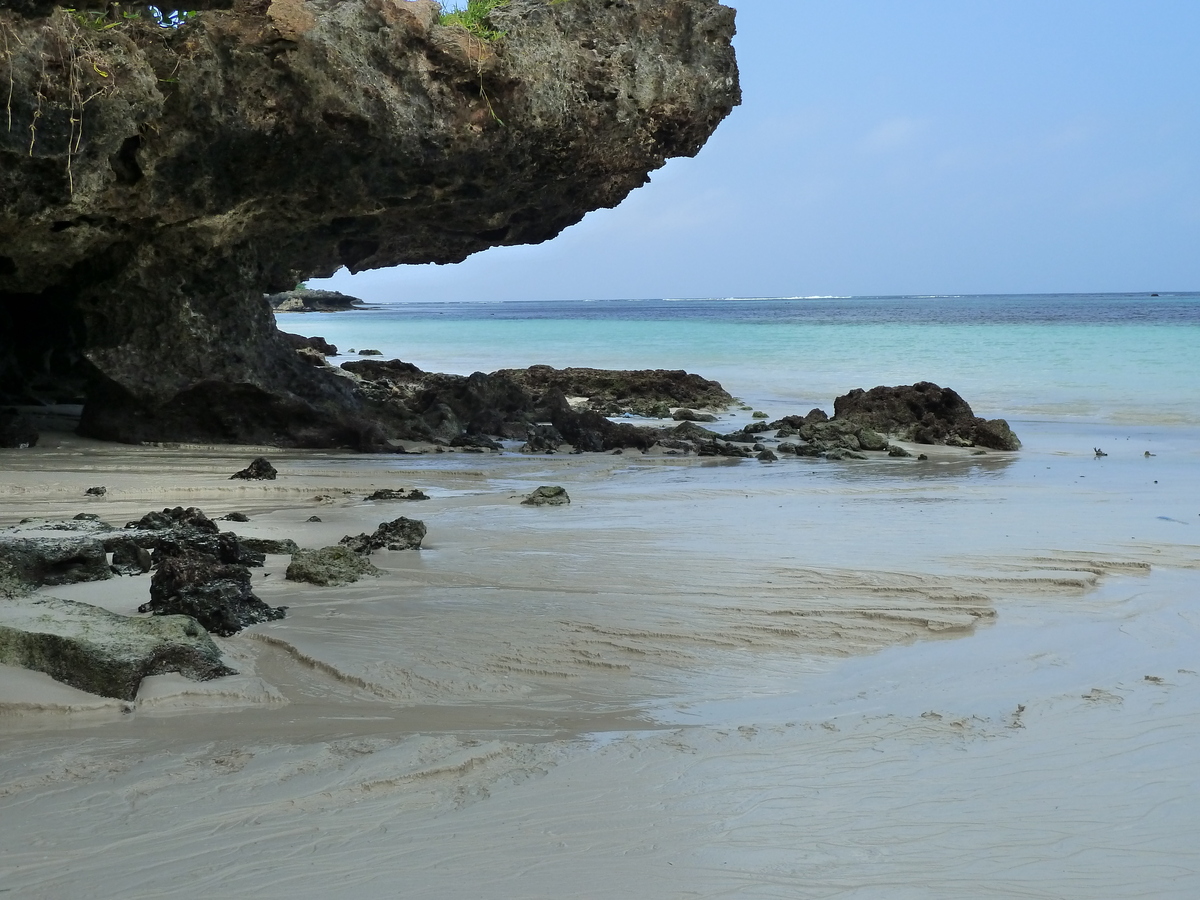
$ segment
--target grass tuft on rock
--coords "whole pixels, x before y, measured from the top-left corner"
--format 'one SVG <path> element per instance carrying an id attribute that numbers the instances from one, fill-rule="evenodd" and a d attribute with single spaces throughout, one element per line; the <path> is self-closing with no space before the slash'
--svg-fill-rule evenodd
<path id="1" fill-rule="evenodd" d="M 466 7 L 462 10 L 446 11 L 444 6 L 438 22 L 443 25 L 458 25 L 477 37 L 489 41 L 494 41 L 504 37 L 505 33 L 491 27 L 489 21 L 490 13 L 495 9 L 507 4 L 508 0 L 468 0 Z"/>

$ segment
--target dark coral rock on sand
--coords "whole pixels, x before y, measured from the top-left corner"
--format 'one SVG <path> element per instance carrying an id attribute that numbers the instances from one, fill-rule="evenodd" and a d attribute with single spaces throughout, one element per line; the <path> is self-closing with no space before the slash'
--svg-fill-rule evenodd
<path id="1" fill-rule="evenodd" d="M 139 607 L 139 611 L 163 615 L 183 614 L 193 617 L 209 632 L 223 636 L 235 634 L 247 626 L 284 617 L 286 608 L 271 608 L 252 593 L 250 572 L 245 566 L 223 563 L 208 554 L 186 553 L 164 560 L 152 579 L 150 590 L 151 601 Z"/>
<path id="2" fill-rule="evenodd" d="M 230 476 L 230 480 L 238 479 L 245 480 L 275 480 L 277 476 L 277 471 L 265 457 L 257 457 L 246 468 Z"/>
<path id="3" fill-rule="evenodd" d="M 920 443 L 965 446 L 980 446 L 998 450 L 1016 450 L 1022 445 L 1004 419 L 986 420 L 976 416 L 963 398 L 954 391 L 929 382 L 921 382 L 914 385 L 892 387 L 880 386 L 867 391 L 857 389 L 835 400 L 835 420 L 856 422 L 877 431 Z"/>
<path id="4" fill-rule="evenodd" d="M 417 488 L 411 489 L 380 489 L 365 497 L 364 501 L 420 501 L 429 499 L 428 495 Z"/>
<path id="5" fill-rule="evenodd" d="M 414 549 L 419 550 L 426 534 L 426 525 L 421 521 L 400 517 L 390 522 L 381 523 L 374 533 L 343 537 L 339 543 L 359 554 L 368 555 L 375 550 L 382 549 L 401 551 Z"/>
<path id="6" fill-rule="evenodd" d="M 218 526 L 198 508 L 175 507 L 148 513 L 139 520 L 126 524 L 125 536 L 144 549 L 153 551 L 154 565 L 159 564 L 163 558 L 190 553 L 202 553 L 218 558 L 221 562 L 256 567 L 264 564 L 264 555 L 254 549 L 233 532 L 221 532 Z M 106 549 L 112 552 L 120 536 L 106 537 Z"/>

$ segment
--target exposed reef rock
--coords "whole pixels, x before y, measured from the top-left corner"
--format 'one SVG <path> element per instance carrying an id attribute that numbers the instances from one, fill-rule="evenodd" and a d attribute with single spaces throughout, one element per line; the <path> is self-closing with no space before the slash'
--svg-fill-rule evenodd
<path id="1" fill-rule="evenodd" d="M 878 431 L 923 444 L 946 444 L 954 446 L 977 446 L 1000 450 L 1018 450 L 1022 444 L 1004 419 L 986 420 L 976 416 L 965 400 L 953 390 L 928 382 L 920 382 L 914 385 L 893 387 L 880 386 L 867 391 L 857 389 L 836 399 L 834 421 L 842 420 L 857 423 Z"/>
<path id="2" fill-rule="evenodd" d="M 0 662 L 41 672 L 83 691 L 124 700 L 133 700 L 144 677 L 174 672 L 202 681 L 236 673 L 224 665 L 218 648 L 195 620 L 185 616 L 154 617 L 150 619 L 122 616 L 88 604 L 54 598 L 29 598 L 0 604 Z"/>
<path id="3" fill-rule="evenodd" d="M 252 624 L 284 618 L 286 608 L 271 608 L 252 593 L 250 571 L 243 565 L 227 564 L 208 554 L 188 552 L 164 560 L 152 578 L 150 589 L 151 601 L 139 607 L 139 612 L 150 612 L 156 615 L 185 615 L 193 618 L 209 632 L 223 636 L 229 636 Z"/>
<path id="4" fill-rule="evenodd" d="M 655 433 L 624 423 L 612 423 L 599 410 L 622 412 L 640 404 L 662 408 L 662 415 L 669 415 L 669 407 L 688 404 L 724 407 L 734 400 L 718 383 L 682 371 L 569 369 L 557 370 L 546 365 L 465 376 L 428 373 L 405 361 L 356 360 L 341 365 L 357 379 L 369 410 L 389 438 L 431 441 L 459 446 L 496 446 L 490 441 L 478 441 L 484 435 L 526 440 L 526 452 L 555 451 L 565 442 L 582 451 L 598 451 L 626 447 L 645 449 L 654 443 Z M 577 408 L 569 401 L 567 392 L 585 402 Z"/>
<path id="5" fill-rule="evenodd" d="M 69 538 L 6 538 L 0 542 L 0 573 L 7 584 L 19 586 L 14 592 L 18 593 L 42 586 L 54 586 L 109 579 L 113 573 L 108 563 L 104 543 L 93 537 L 73 537 Z"/>
<path id="6" fill-rule="evenodd" d="M 501 370 L 495 375 L 508 377 L 518 384 L 536 393 L 557 392 L 569 397 L 585 397 L 589 408 L 605 415 L 635 414 L 668 417 L 672 406 L 706 407 L 724 409 L 733 403 L 734 399 L 719 383 L 679 370 L 641 370 L 629 371 L 586 368 L 569 368 L 560 370 L 544 365 L 536 365 L 523 370 Z"/>
<path id="7" fill-rule="evenodd" d="M 554 506 L 569 505 L 571 501 L 568 494 L 562 486 L 540 486 L 528 495 L 521 501 L 521 505 L 536 506 Z"/>
<path id="8" fill-rule="evenodd" d="M 195 440 L 374 449 L 384 442 L 352 381 L 303 357 L 279 333 L 264 293 L 285 291 L 307 277 L 407 263 L 451 263 L 487 247 L 547 241 L 592 209 L 615 206 L 670 157 L 694 155 L 739 100 L 732 11 L 713 0 L 515 0 L 491 12 L 490 25 L 505 36 L 491 43 L 437 22 L 437 5 L 426 0 L 239 0 L 234 11 L 205 10 L 178 29 L 161 29 L 150 19 L 114 19 L 112 28 L 88 28 L 78 17 L 41 0 L 7 0 L 0 8 L 0 82 L 11 86 L 11 127 L 0 128 L 0 403 L 73 403 L 86 396 L 80 432 L 120 441 Z"/>
<path id="9" fill-rule="evenodd" d="M 141 548 L 151 551 L 153 563 L 156 567 L 166 558 L 196 553 L 205 554 L 223 563 L 254 567 L 263 566 L 265 556 L 233 532 L 221 532 L 216 524 L 197 508 L 176 507 L 146 514 L 141 519 L 127 524 L 124 530 L 105 537 L 105 548 L 113 553 L 118 543 L 131 541 Z"/>
<path id="10" fill-rule="evenodd" d="M 356 582 L 363 576 L 377 576 L 382 573 L 365 557 L 344 545 L 326 547 L 315 550 L 301 550 L 294 554 L 284 576 L 289 581 L 310 583 L 319 586 L 337 586 Z"/>
<path id="11" fill-rule="evenodd" d="M 371 534 L 362 533 L 356 536 L 344 536 L 339 543 L 357 554 L 370 555 L 373 551 L 386 548 L 394 551 L 419 550 L 426 534 L 426 526 L 422 521 L 400 517 L 392 521 L 383 523 Z"/>

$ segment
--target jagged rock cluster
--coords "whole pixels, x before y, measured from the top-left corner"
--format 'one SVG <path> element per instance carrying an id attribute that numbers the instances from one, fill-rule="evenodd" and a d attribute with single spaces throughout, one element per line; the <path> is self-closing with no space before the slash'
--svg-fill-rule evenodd
<path id="1" fill-rule="evenodd" d="M 438 22 L 438 6 L 429 0 L 239 0 L 232 11 L 206 10 L 176 29 L 162 29 L 147 18 L 100 23 L 42 0 L 8 0 L 0 5 L 0 82 L 12 87 L 0 136 L 0 404 L 84 403 L 82 433 L 119 441 L 184 440 L 378 448 L 386 437 L 352 382 L 302 356 L 277 331 L 265 293 L 285 291 L 309 276 L 407 263 L 451 263 L 490 246 L 545 242 L 591 210 L 616 205 L 670 157 L 695 154 L 739 99 L 733 11 L 712 0 L 515 0 L 493 11 L 490 26 L 505 36 L 492 42 Z"/>
<path id="2" fill-rule="evenodd" d="M 368 558 L 376 550 L 419 550 L 427 530 L 423 522 L 402 517 L 383 523 L 371 534 L 347 535 L 338 546 L 302 551 L 294 541 L 244 538 L 220 528 L 199 509 L 177 507 L 149 513 L 120 530 L 87 513 L 66 521 L 28 521 L 0 536 L 0 663 L 38 670 L 85 691 L 132 701 L 143 677 L 175 671 L 198 681 L 235 673 L 225 665 L 209 634 L 228 637 L 251 625 L 282 619 L 287 609 L 270 607 L 253 593 L 250 568 L 264 565 L 264 553 L 288 553 L 293 556 L 285 577 L 324 586 L 343 585 L 380 572 Z M 151 618 L 122 616 L 88 604 L 35 594 L 39 588 L 107 579 L 117 575 L 142 575 L 151 571 L 148 602 L 138 608 Z"/>
<path id="3" fill-rule="evenodd" d="M 389 437 L 445 443 L 454 447 L 499 449 L 493 438 L 525 439 L 533 451 L 555 450 L 565 442 L 582 451 L 610 450 L 619 447 L 647 448 L 654 443 L 655 433 L 627 423 L 612 423 L 604 416 L 622 413 L 669 417 L 671 408 L 690 404 L 725 408 L 735 400 L 718 383 L 682 371 L 654 370 L 626 371 L 583 369 L 558 370 L 545 366 L 460 376 L 424 372 L 404 361 L 357 360 L 341 364 L 356 378 L 373 416 Z M 571 397 L 583 402 L 572 406 Z"/>

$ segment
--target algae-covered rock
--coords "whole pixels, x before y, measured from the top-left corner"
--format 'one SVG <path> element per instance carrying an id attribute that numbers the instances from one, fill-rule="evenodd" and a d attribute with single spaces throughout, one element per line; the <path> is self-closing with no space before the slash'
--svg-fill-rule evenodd
<path id="1" fill-rule="evenodd" d="M 69 538 L 11 538 L 0 541 L 0 571 L 8 570 L 7 578 L 31 587 L 52 586 L 109 579 L 113 574 L 108 564 L 104 543 L 96 538 L 73 537 Z"/>
<path id="2" fill-rule="evenodd" d="M 381 572 L 365 556 L 355 552 L 347 546 L 340 545 L 311 550 L 301 550 L 294 554 L 286 572 L 286 580 L 310 583 L 319 586 L 334 586 L 356 582 L 363 576 L 377 576 Z"/>
<path id="3" fill-rule="evenodd" d="M 122 616 L 91 605 L 56 598 L 43 597 L 10 600 L 0 605 L 0 663 L 42 672 L 59 681 L 88 692 L 124 700 L 134 700 L 143 677 L 175 672 L 194 680 L 207 680 L 236 673 L 222 662 L 220 651 L 195 619 L 178 615 L 144 618 Z"/>
<path id="4" fill-rule="evenodd" d="M 540 486 L 530 494 L 522 501 L 522 505 L 537 506 L 554 506 L 567 505 L 571 502 L 569 496 L 564 488 L 560 486 Z"/>

